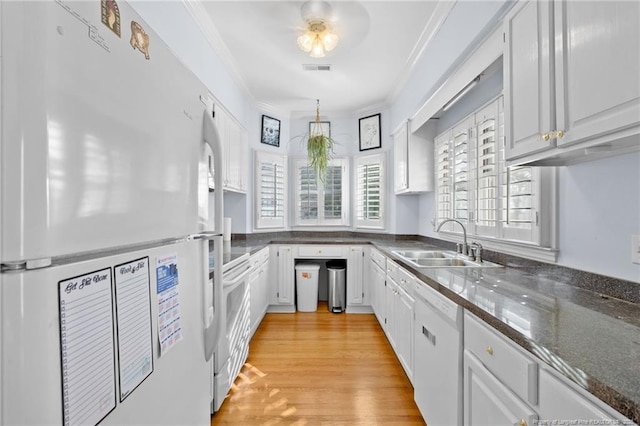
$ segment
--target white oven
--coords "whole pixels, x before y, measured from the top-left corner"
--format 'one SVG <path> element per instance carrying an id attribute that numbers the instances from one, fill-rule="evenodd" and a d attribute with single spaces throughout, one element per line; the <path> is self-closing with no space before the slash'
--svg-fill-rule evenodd
<path id="1" fill-rule="evenodd" d="M 249 293 L 249 275 L 252 268 L 249 259 L 249 255 L 247 254 L 223 266 L 223 293 L 222 301 L 218 305 L 221 310 L 221 314 L 218 318 L 223 321 L 221 333 L 214 352 L 212 366 L 213 393 L 212 412 L 218 411 L 247 357 L 248 353 L 250 326 Z"/>

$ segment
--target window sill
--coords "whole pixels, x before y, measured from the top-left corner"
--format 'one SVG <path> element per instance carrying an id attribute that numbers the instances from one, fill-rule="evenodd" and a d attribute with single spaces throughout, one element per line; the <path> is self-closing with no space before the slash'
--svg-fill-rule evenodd
<path id="1" fill-rule="evenodd" d="M 506 254 L 525 258 L 548 263 L 557 263 L 558 250 L 554 248 L 537 246 L 533 244 L 515 241 L 492 239 L 492 238 L 473 236 L 467 236 L 467 243 L 470 245 L 472 241 L 476 241 L 482 244 L 483 248 L 494 251 Z M 452 241 L 458 243 L 462 243 L 463 239 L 461 234 L 446 232 L 439 232 L 439 237 L 448 241 Z"/>

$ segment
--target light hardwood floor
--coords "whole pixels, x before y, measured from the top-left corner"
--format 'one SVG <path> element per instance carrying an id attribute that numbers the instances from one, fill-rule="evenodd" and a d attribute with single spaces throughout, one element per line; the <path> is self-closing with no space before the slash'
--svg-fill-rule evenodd
<path id="1" fill-rule="evenodd" d="M 212 416 L 211 425 L 425 425 L 413 399 L 413 389 L 374 315 L 366 314 L 333 314 L 327 311 L 326 303 L 321 303 L 316 313 L 267 314 L 261 324 L 251 342 L 248 360 L 219 412 Z"/>

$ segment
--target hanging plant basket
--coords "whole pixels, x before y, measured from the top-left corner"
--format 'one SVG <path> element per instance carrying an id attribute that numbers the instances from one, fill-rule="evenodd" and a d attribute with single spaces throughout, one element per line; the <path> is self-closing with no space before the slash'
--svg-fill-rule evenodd
<path id="1" fill-rule="evenodd" d="M 323 132 L 320 120 L 319 107 L 319 100 L 317 100 L 316 116 L 315 121 L 311 127 L 307 142 L 307 151 L 309 164 L 314 170 L 318 179 L 322 182 L 324 182 L 326 177 L 326 170 L 333 153 L 334 140 L 329 135 L 325 135 Z"/>

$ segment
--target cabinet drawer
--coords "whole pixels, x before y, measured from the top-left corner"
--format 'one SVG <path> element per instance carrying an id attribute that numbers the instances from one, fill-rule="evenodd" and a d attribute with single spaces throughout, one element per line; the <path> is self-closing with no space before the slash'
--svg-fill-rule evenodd
<path id="1" fill-rule="evenodd" d="M 269 252 L 268 248 L 264 248 L 250 257 L 250 263 L 253 268 L 255 268 L 267 261 L 269 258 Z"/>
<path id="2" fill-rule="evenodd" d="M 398 273 L 399 267 L 395 262 L 387 258 L 386 261 L 386 275 L 390 277 L 397 283 L 399 279 L 398 277 Z"/>
<path id="3" fill-rule="evenodd" d="M 370 257 L 372 261 L 378 265 L 383 271 L 386 271 L 386 259 L 384 255 L 378 251 L 374 249 L 372 249 L 370 253 Z"/>
<path id="4" fill-rule="evenodd" d="M 398 285 L 408 294 L 412 296 L 414 291 L 414 287 L 415 277 L 403 268 L 399 267 L 396 274 L 397 280 Z"/>
<path id="5" fill-rule="evenodd" d="M 471 314 L 465 311 L 464 324 L 464 347 L 475 355 L 497 378 L 521 398 L 536 406 L 538 402 L 538 365 L 513 344 L 507 341 L 505 337 L 501 336 L 491 329 L 480 320 Z"/>
<path id="6" fill-rule="evenodd" d="M 263 248 L 258 254 L 258 256 L 261 264 L 262 263 L 267 262 L 269 259 L 269 249 L 267 248 Z"/>
<path id="7" fill-rule="evenodd" d="M 304 245 L 298 247 L 298 257 L 315 258 L 337 258 L 344 257 L 344 247 L 338 245 L 324 246 Z"/>

